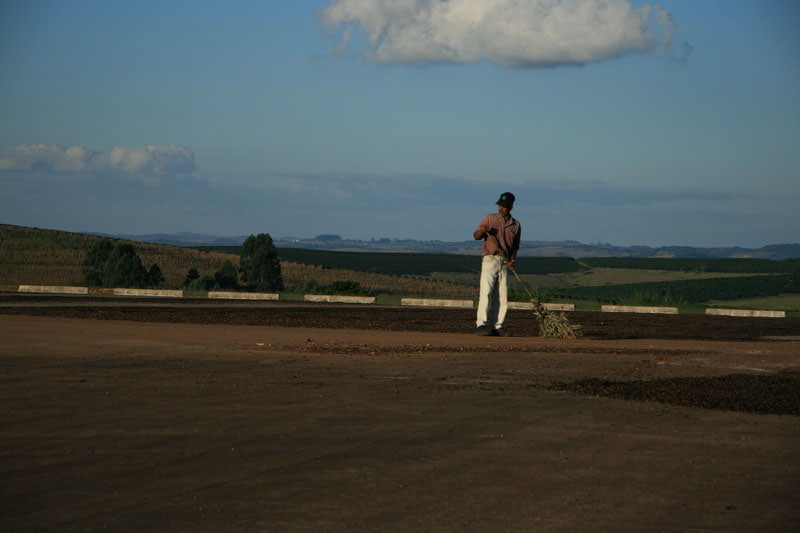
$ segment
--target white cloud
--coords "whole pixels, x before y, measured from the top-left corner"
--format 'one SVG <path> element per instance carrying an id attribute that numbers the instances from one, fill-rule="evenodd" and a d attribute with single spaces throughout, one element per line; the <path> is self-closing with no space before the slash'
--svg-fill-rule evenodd
<path id="1" fill-rule="evenodd" d="M 366 32 L 370 48 L 368 56 L 378 63 L 427 63 L 448 62 L 461 63 L 485 60 L 512 67 L 548 67 L 562 65 L 576 65 L 616 58 L 629 53 L 649 53 L 666 48 L 671 42 L 675 27 L 670 14 L 659 6 L 643 5 L 635 8 L 628 0 L 335 0 L 319 14 L 326 24 L 333 27 L 346 26 L 343 47 L 350 38 L 349 30 L 358 25 Z"/>
<path id="2" fill-rule="evenodd" d="M 7 148 L 0 150 L 0 171 L 32 171 L 58 173 L 98 173 L 109 172 L 133 176 L 154 177 L 164 177 L 191 174 L 195 169 L 193 152 L 186 148 L 173 146 L 116 147 L 109 153 L 97 152 L 82 146 L 65 147 L 53 144 L 30 144 Z"/>
<path id="3" fill-rule="evenodd" d="M 7 148 L 0 151 L 0 170 L 15 171 L 79 172 L 88 170 L 92 165 L 97 153 L 80 146 L 66 148 L 58 145 L 50 144 L 31 144 Z"/>
<path id="4" fill-rule="evenodd" d="M 194 155 L 192 151 L 186 148 L 174 146 L 147 146 L 145 147 L 116 147 L 109 153 L 109 161 L 112 168 L 133 174 L 164 175 L 186 174 L 194 171 Z"/>

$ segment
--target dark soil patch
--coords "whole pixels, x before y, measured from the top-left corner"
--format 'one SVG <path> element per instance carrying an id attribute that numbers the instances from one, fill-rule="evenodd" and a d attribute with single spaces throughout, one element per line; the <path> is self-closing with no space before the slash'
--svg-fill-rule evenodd
<path id="1" fill-rule="evenodd" d="M 392 306 L 361 306 L 280 302 L 260 305 L 235 303 L 211 303 L 206 300 L 135 301 L 92 297 L 84 299 L 72 297 L 47 299 L 18 296 L 0 300 L 12 305 L 0 305 L 0 313 L 26 315 L 174 323 L 260 325 L 292 327 L 469 333 L 475 330 L 475 311 L 468 309 L 421 308 Z M 584 337 L 596 339 L 684 339 L 737 341 L 756 340 L 765 337 L 800 337 L 800 318 L 770 319 L 696 315 L 672 315 L 584 312 L 566 313 L 570 321 L 579 326 Z M 537 336 L 538 326 L 532 311 L 510 311 L 508 319 L 509 328 L 515 336 Z M 54 306 L 42 305 L 46 301 Z"/>
<path id="2" fill-rule="evenodd" d="M 737 374 L 718 377 L 686 377 L 626 382 L 615 382 L 595 378 L 568 383 L 555 383 L 552 389 L 627 400 L 650 401 L 683 406 L 767 414 L 800 415 L 800 372 L 783 372 L 778 374 L 768 375 Z"/>

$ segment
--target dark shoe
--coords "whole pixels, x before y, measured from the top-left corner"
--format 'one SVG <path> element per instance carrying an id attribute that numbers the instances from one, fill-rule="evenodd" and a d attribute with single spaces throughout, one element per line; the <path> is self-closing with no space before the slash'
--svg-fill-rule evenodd
<path id="1" fill-rule="evenodd" d="M 505 337 L 509 337 L 513 336 L 511 331 L 505 328 L 502 328 L 494 330 L 496 335 L 498 336 Z"/>
<path id="2" fill-rule="evenodd" d="M 480 336 L 489 336 L 491 335 L 491 331 L 489 327 L 485 325 L 481 325 L 483 326 L 478 326 L 476 330 L 476 334 Z"/>

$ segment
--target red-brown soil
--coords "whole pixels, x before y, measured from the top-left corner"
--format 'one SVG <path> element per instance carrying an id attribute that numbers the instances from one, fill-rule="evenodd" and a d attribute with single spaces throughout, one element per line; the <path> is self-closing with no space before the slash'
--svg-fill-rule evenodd
<path id="1" fill-rule="evenodd" d="M 0 305 L 0 529 L 227 530 L 411 529 L 420 530 L 790 530 L 800 521 L 800 341 L 798 319 L 743 319 L 726 317 L 569 313 L 586 335 L 573 341 L 538 338 L 532 313 L 512 312 L 510 320 L 517 337 L 474 336 L 474 311 L 373 306 L 312 305 L 284 302 L 259 304 L 4 295 Z"/>

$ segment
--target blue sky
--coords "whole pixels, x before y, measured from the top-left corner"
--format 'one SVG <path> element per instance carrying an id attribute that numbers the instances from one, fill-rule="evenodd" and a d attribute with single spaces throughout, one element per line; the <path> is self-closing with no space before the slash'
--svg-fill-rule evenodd
<path id="1" fill-rule="evenodd" d="M 571 240 L 629 245 L 757 246 L 799 241 L 800 208 L 800 4 L 792 0 L 667 0 L 657 4 L 619 0 L 469 0 L 205 1 L 3 1 L 0 10 L 0 222 L 73 231 L 135 233 L 191 231 L 227 235 L 268 232 L 277 237 L 337 233 L 345 237 L 465 240 L 502 191 L 514 191 L 525 240 Z"/>

